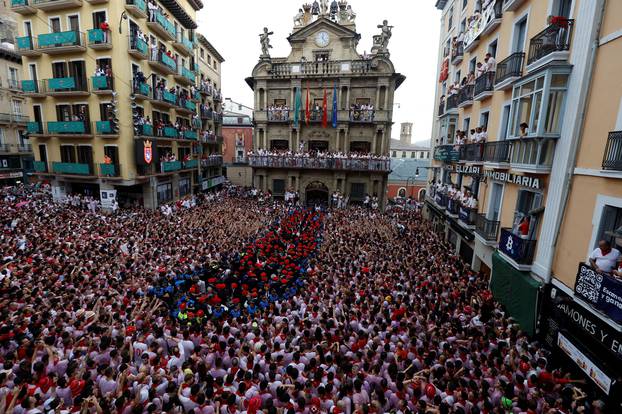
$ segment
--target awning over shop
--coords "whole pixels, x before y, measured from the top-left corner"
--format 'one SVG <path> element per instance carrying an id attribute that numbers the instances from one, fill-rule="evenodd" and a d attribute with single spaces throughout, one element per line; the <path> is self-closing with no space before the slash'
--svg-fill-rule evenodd
<path id="1" fill-rule="evenodd" d="M 511 316 L 515 318 L 520 325 L 522 329 L 531 335 L 535 332 L 537 313 L 538 299 L 540 284 L 530 276 L 528 272 L 522 272 L 517 270 L 507 262 L 496 252 L 492 255 L 492 263 L 493 265 L 491 283 L 491 289 L 495 298 L 504 305 Z"/>

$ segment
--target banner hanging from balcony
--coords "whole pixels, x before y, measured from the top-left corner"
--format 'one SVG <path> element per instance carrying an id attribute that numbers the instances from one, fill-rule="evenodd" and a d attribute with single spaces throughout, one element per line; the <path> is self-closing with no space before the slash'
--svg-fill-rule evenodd
<path id="1" fill-rule="evenodd" d="M 299 128 L 300 115 L 301 107 L 301 88 L 296 87 L 295 90 L 295 98 L 294 119 L 294 128 L 297 129 Z"/>
<path id="2" fill-rule="evenodd" d="M 464 37 L 464 44 L 466 48 L 472 43 L 479 38 L 480 35 L 492 20 L 496 18 L 497 11 L 494 9 L 502 4 L 500 1 L 490 1 L 487 7 L 482 10 L 481 13 L 475 13 L 468 18 L 467 27 Z"/>
<path id="3" fill-rule="evenodd" d="M 439 78 L 439 83 L 441 83 L 448 79 L 449 63 L 449 58 L 445 58 L 442 63 L 441 66 Z"/>
<path id="4" fill-rule="evenodd" d="M 622 282 L 607 274 L 597 272 L 588 265 L 581 263 L 578 269 L 575 286 L 575 293 L 597 309 L 604 313 L 618 324 L 622 324 Z"/>
<path id="5" fill-rule="evenodd" d="M 337 128 L 337 89 L 336 84 L 335 82 L 333 92 L 332 113 L 332 126 L 333 128 Z"/>

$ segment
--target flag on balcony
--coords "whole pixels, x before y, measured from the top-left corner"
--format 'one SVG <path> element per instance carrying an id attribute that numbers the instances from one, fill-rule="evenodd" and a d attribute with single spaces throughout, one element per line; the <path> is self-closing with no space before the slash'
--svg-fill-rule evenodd
<path id="1" fill-rule="evenodd" d="M 323 100 L 322 109 L 323 112 L 322 117 L 322 127 L 325 128 L 327 127 L 327 95 L 326 88 L 324 88 Z"/>
<path id="2" fill-rule="evenodd" d="M 309 82 L 307 82 L 307 88 L 306 101 L 305 116 L 305 120 L 307 127 L 309 124 L 310 120 L 309 101 L 310 99 Z"/>
<path id="3" fill-rule="evenodd" d="M 337 127 L 337 89 L 336 84 L 335 82 L 333 92 L 332 113 L 332 127 L 335 128 Z"/>
<path id="4" fill-rule="evenodd" d="M 300 118 L 301 104 L 301 89 L 297 87 L 296 88 L 295 97 L 294 118 L 294 128 L 298 130 Z"/>

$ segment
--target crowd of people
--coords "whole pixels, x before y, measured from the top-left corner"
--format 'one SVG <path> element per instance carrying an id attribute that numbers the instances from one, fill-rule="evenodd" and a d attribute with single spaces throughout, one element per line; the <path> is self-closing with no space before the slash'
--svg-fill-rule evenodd
<path id="1" fill-rule="evenodd" d="M 269 105 L 267 109 L 268 109 L 268 121 L 285 121 L 289 120 L 289 112 L 290 110 L 287 104 L 276 104 L 274 105 Z"/>
<path id="2" fill-rule="evenodd" d="M 461 188 L 455 184 L 446 184 L 439 181 L 433 181 L 430 186 L 431 196 L 437 204 L 442 205 L 448 209 L 453 214 L 459 214 L 463 217 L 470 223 L 477 212 L 478 202 L 476 195 L 472 193 L 471 189 L 465 187 Z"/>
<path id="3" fill-rule="evenodd" d="M 322 168 L 373 170 L 386 171 L 390 170 L 390 158 L 386 156 L 367 153 L 352 152 L 346 153 L 338 151 L 329 151 L 313 150 L 309 151 L 273 150 L 252 150 L 247 153 L 248 158 L 253 166 L 279 167 Z"/>
<path id="4" fill-rule="evenodd" d="M 468 94 L 462 96 L 460 100 L 466 101 L 472 99 L 476 80 L 485 77 L 486 84 L 484 84 L 486 91 L 494 86 L 497 67 L 497 63 L 494 57 L 489 53 L 487 53 L 483 62 L 477 62 L 476 66 L 474 71 L 471 71 L 465 76 L 461 80 L 457 79 L 447 85 L 446 94 L 443 94 L 440 99 L 443 104 L 449 97 L 456 96 L 461 93 Z M 454 39 L 454 46 L 457 47 L 457 39 Z"/>
<path id="5" fill-rule="evenodd" d="M 620 405 L 607 407 L 559 365 L 559 357 L 528 337 L 493 298 L 485 277 L 471 270 L 414 210 L 397 209 L 388 214 L 358 207 L 320 211 L 287 206 L 258 196 L 258 191 L 234 189 L 167 206 L 166 211 L 120 210 L 116 215 L 103 215 L 80 206 L 53 204 L 47 191 L 29 186 L 0 189 L 1 226 L 0 303 L 0 412 L 11 414 L 60 413 L 135 413 L 252 414 L 369 413 L 466 414 L 493 413 L 598 414 L 619 412 Z"/>

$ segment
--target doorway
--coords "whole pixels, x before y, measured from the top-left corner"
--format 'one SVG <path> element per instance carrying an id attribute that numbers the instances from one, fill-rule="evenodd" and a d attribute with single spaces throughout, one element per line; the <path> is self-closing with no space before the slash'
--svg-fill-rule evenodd
<path id="1" fill-rule="evenodd" d="M 328 205 L 329 194 L 329 190 L 327 186 L 323 183 L 319 181 L 315 181 L 306 186 L 305 192 L 305 197 L 307 206 L 322 205 Z"/>

